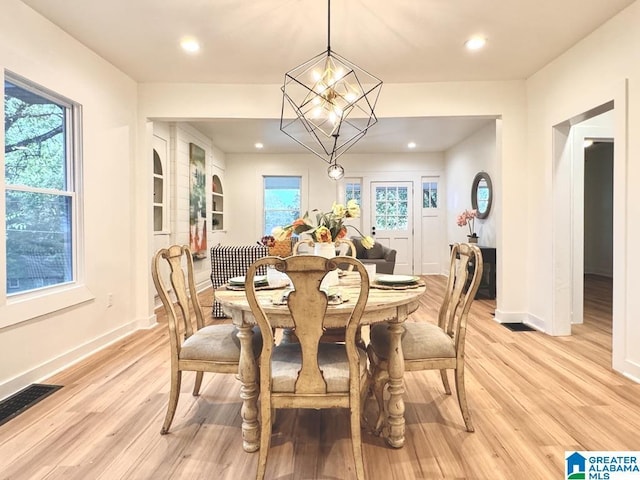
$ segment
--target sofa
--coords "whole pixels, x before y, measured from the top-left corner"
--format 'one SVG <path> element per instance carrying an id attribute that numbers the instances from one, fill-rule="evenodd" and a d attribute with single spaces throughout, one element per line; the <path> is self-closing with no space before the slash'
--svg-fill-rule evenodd
<path id="1" fill-rule="evenodd" d="M 388 247 L 378 242 L 377 241 L 371 249 L 366 249 L 362 246 L 361 237 L 351 237 L 351 240 L 354 244 L 356 251 L 356 258 L 360 260 L 365 264 L 376 264 L 376 272 L 380 274 L 393 274 L 396 260 L 396 250 Z"/>

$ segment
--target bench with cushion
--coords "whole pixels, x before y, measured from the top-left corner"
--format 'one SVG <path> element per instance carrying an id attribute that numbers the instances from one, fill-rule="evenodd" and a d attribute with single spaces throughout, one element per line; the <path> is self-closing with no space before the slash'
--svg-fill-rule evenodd
<path id="1" fill-rule="evenodd" d="M 350 237 L 356 248 L 356 258 L 360 260 L 365 264 L 376 264 L 376 272 L 380 274 L 393 274 L 396 260 L 396 250 L 388 247 L 378 242 L 377 241 L 371 249 L 366 249 L 362 246 L 361 237 Z"/>
<path id="2" fill-rule="evenodd" d="M 211 279 L 214 290 L 213 318 L 223 318 L 226 316 L 223 311 L 221 305 L 215 299 L 215 290 L 226 283 L 233 277 L 246 275 L 249 268 L 258 259 L 269 255 L 269 249 L 266 245 L 255 244 L 253 245 L 236 245 L 226 246 L 218 245 L 211 248 Z M 262 275 L 266 274 L 266 270 L 262 269 L 259 273 Z"/>

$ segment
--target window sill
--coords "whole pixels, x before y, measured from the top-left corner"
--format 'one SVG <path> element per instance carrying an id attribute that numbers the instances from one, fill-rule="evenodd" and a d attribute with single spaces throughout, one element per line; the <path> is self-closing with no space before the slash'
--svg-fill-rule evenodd
<path id="1" fill-rule="evenodd" d="M 0 329 L 23 322 L 67 308 L 75 306 L 95 299 L 95 295 L 88 290 L 85 285 L 76 285 L 59 290 L 43 292 L 21 295 L 17 297 L 7 299 L 7 303 L 0 306 Z"/>

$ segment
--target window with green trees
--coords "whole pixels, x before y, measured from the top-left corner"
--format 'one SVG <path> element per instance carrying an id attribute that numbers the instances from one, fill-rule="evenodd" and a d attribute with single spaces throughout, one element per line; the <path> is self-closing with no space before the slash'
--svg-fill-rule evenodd
<path id="1" fill-rule="evenodd" d="M 289 225 L 300 217 L 301 203 L 301 177 L 297 176 L 264 176 L 264 227 L 263 234 L 270 235 L 274 227 Z"/>
<path id="2" fill-rule="evenodd" d="M 350 200 L 355 200 L 360 205 L 362 204 L 361 199 L 361 179 L 345 179 L 345 204 Z"/>
<path id="3" fill-rule="evenodd" d="M 6 72 L 4 87 L 5 170 L 4 174 L 6 246 L 6 262 L 7 294 L 14 294 L 71 282 L 75 280 L 76 250 L 76 237 L 75 233 L 78 205 L 76 178 L 75 174 L 78 158 L 79 135 L 78 131 L 80 107 L 67 99 Z"/>

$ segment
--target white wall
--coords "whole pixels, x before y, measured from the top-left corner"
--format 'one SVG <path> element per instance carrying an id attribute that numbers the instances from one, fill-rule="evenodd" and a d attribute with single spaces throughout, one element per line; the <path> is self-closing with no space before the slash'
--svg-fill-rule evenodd
<path id="1" fill-rule="evenodd" d="M 630 6 L 527 81 L 527 101 L 528 107 L 527 142 L 528 202 L 536 214 L 527 215 L 526 236 L 532 240 L 528 255 L 526 273 L 530 284 L 537 287 L 530 290 L 528 305 L 529 313 L 551 328 L 556 321 L 554 309 L 558 289 L 565 286 L 556 284 L 553 241 L 555 229 L 560 226 L 554 223 L 554 210 L 562 207 L 554 203 L 554 176 L 553 127 L 614 99 L 615 108 L 614 211 L 614 267 L 613 330 L 614 368 L 640 379 L 640 350 L 636 347 L 640 341 L 640 297 L 633 292 L 634 280 L 632 275 L 639 268 L 640 258 L 635 255 L 627 255 L 627 247 L 639 233 L 640 225 L 634 221 L 640 215 L 640 190 L 632 188 L 626 189 L 626 185 L 633 186 L 640 177 L 640 163 L 629 160 L 637 158 L 640 153 L 640 137 L 635 133 L 640 117 L 640 98 L 634 94 L 640 87 L 640 65 L 637 61 L 637 53 L 640 42 L 640 1 Z"/>
<path id="2" fill-rule="evenodd" d="M 20 323 L 0 329 L 0 399 L 106 344 L 148 323 L 148 313 L 138 318 L 132 304 L 138 285 L 133 280 L 132 269 L 134 245 L 133 227 L 136 221 L 132 208 L 133 194 L 133 177 L 137 136 L 137 87 L 136 83 L 17 0 L 3 0 L 0 6 L 0 73 L 7 69 L 83 105 L 83 138 L 84 260 L 84 302 L 53 311 L 69 300 L 64 294 L 39 297 L 19 304 L 0 293 L 0 320 L 9 323 L 23 319 Z M 4 192 L 0 196 L 0 224 L 4 225 Z M 0 175 L 4 175 L 3 157 L 0 153 Z M 113 306 L 107 307 L 108 294 L 113 294 Z M 0 239 L 0 251 L 5 252 L 4 235 Z"/>
<path id="3" fill-rule="evenodd" d="M 488 173 L 492 180 L 496 175 L 498 162 L 496 151 L 496 123 L 492 122 L 445 152 L 446 164 L 446 180 L 447 233 L 448 243 L 468 241 L 466 237 L 469 233 L 468 227 L 459 227 L 456 223 L 456 216 L 466 209 L 471 209 L 471 187 L 476 174 L 482 171 Z M 493 204 L 487 219 L 475 219 L 474 228 L 479 237 L 479 245 L 496 247 L 496 219 L 499 215 L 500 202 L 496 198 L 496 194 L 499 199 L 499 192 L 494 188 Z"/>

